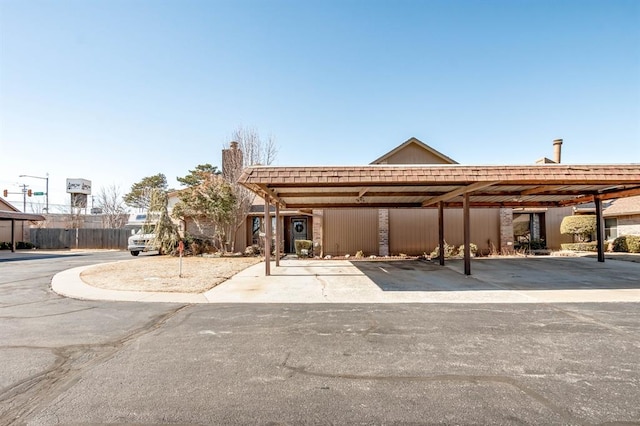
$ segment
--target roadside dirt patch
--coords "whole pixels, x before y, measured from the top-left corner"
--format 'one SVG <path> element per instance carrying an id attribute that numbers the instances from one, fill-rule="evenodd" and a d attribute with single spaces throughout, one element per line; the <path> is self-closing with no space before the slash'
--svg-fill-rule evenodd
<path id="1" fill-rule="evenodd" d="M 146 256 L 130 260 L 100 265 L 88 269 L 82 272 L 80 276 L 85 283 L 95 287 L 114 290 L 168 292 L 202 293 L 223 282 L 248 267 L 261 262 L 262 258 L 226 257 L 219 258 L 201 257 L 184 257 L 182 261 L 182 277 L 179 276 L 179 258 L 170 256 Z"/>

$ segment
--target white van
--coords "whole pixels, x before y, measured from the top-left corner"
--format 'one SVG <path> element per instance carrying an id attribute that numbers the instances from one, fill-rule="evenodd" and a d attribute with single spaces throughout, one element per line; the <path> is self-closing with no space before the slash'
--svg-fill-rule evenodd
<path id="1" fill-rule="evenodd" d="M 153 251 L 159 249 L 154 245 L 156 238 L 154 231 L 158 220 L 148 219 L 148 213 L 137 213 L 135 214 L 131 214 L 125 228 L 130 229 L 131 235 L 128 239 L 128 246 L 127 248 L 133 256 L 137 256 L 141 252 Z"/>

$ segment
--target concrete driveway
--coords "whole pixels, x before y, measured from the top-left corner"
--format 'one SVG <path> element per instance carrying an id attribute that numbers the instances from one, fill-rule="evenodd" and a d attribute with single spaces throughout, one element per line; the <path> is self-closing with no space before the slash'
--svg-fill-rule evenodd
<path id="1" fill-rule="evenodd" d="M 264 264 L 257 264 L 204 294 L 208 302 L 259 303 L 488 303 L 593 302 L 640 302 L 640 264 L 620 261 L 597 262 L 592 259 L 560 257 L 537 257 L 533 258 L 474 258 L 471 276 L 464 276 L 462 260 L 448 261 L 444 268 L 434 262 L 410 260 L 402 261 L 283 260 L 278 268 L 272 267 L 272 276 L 264 277 Z"/>

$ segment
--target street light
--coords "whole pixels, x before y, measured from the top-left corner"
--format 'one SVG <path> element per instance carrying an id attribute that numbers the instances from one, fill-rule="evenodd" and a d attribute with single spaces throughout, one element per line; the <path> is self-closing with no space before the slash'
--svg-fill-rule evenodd
<path id="1" fill-rule="evenodd" d="M 46 189 L 45 193 L 46 201 L 46 205 L 45 209 L 48 214 L 49 212 L 49 201 L 48 197 L 49 181 L 49 173 L 46 173 L 46 177 L 35 176 L 29 175 L 19 175 L 19 177 L 23 177 L 36 178 L 46 180 Z"/>

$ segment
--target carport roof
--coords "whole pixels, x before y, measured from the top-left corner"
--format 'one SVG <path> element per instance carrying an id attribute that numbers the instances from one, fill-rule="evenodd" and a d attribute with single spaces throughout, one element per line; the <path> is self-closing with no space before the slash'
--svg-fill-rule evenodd
<path id="1" fill-rule="evenodd" d="M 462 206 L 463 195 L 468 192 L 470 207 L 559 207 L 593 201 L 595 195 L 604 200 L 640 194 L 640 164 L 602 165 L 555 165 L 504 166 L 422 165 L 382 165 L 323 167 L 290 167 L 256 166 L 245 169 L 238 182 L 263 197 L 268 196 L 283 207 L 296 209 L 358 207 L 436 207 L 441 200 L 448 207 Z"/>
<path id="2" fill-rule="evenodd" d="M 4 210 L 0 210 L 0 220 L 15 220 L 22 221 L 26 220 L 35 221 L 44 221 L 45 219 L 43 215 L 37 214 L 25 213 L 13 211 Z"/>

